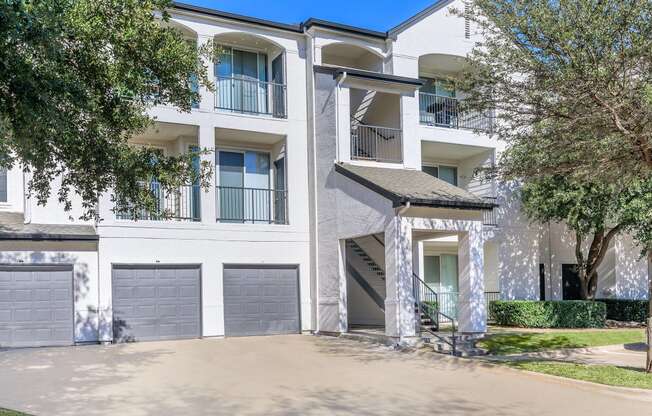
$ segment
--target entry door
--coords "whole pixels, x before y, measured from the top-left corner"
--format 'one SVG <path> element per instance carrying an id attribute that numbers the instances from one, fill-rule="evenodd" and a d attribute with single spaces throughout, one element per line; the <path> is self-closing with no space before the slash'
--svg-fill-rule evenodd
<path id="1" fill-rule="evenodd" d="M 244 153 L 236 152 L 220 151 L 218 155 L 219 173 L 219 216 L 221 221 L 226 222 L 244 222 Z"/>
<path id="2" fill-rule="evenodd" d="M 545 294 L 546 283 L 545 278 L 545 266 L 544 264 L 540 264 L 539 271 L 539 281 L 540 299 L 542 301 L 546 301 Z"/>
<path id="3" fill-rule="evenodd" d="M 562 267 L 563 300 L 581 300 L 581 286 L 579 278 L 577 269 L 577 265 L 571 264 L 563 264 Z"/>

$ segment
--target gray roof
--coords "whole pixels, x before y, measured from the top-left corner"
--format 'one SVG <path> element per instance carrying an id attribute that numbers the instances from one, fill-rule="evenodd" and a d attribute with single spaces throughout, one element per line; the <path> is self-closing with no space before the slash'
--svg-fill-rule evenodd
<path id="1" fill-rule="evenodd" d="M 495 206 L 494 202 L 489 202 L 465 190 L 450 184 L 421 171 L 415 170 L 371 167 L 340 163 L 335 165 L 335 171 L 378 193 L 391 200 L 395 207 L 409 203 L 416 206 L 428 206 L 433 207 L 484 210 L 490 210 Z"/>
<path id="2" fill-rule="evenodd" d="M 225 19 L 277 29 L 297 33 L 303 33 L 305 29 L 316 26 L 343 32 L 366 36 L 385 40 L 391 37 L 395 38 L 397 34 L 406 28 L 417 22 L 431 13 L 452 2 L 452 0 L 436 0 L 433 4 L 415 15 L 400 23 L 396 26 L 388 31 L 378 31 L 316 18 L 310 18 L 303 22 L 294 24 L 283 23 L 224 11 L 175 1 L 172 4 L 172 8 L 188 12 L 195 12 L 219 18 Z"/>
<path id="3" fill-rule="evenodd" d="M 24 217 L 22 213 L 0 212 L 0 240 L 98 240 L 98 236 L 93 226 L 87 225 L 45 224 L 24 224 Z"/>

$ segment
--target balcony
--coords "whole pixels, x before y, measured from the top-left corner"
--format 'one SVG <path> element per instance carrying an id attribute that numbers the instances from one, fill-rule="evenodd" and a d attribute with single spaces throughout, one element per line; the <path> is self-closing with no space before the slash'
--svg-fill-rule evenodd
<path id="1" fill-rule="evenodd" d="M 494 207 L 492 210 L 487 211 L 483 211 L 483 225 L 488 226 L 494 227 L 498 226 L 497 212 L 497 208 Z M 487 202 L 495 204 L 497 203 L 497 197 L 482 197 Z"/>
<path id="2" fill-rule="evenodd" d="M 431 93 L 419 92 L 420 118 L 420 123 L 425 125 L 456 129 L 464 129 L 481 131 L 489 133 L 493 132 L 494 115 L 475 112 L 464 112 L 460 111 L 460 100 L 458 99 L 439 95 Z"/>
<path id="3" fill-rule="evenodd" d="M 199 185 L 193 185 L 183 186 L 171 191 L 166 192 L 156 180 L 149 183 L 144 183 L 141 185 L 148 188 L 154 196 L 156 208 L 152 210 L 135 210 L 125 203 L 117 202 L 115 211 L 117 220 L 167 221 L 190 222 L 197 222 L 201 221 L 200 207 L 201 189 Z"/>
<path id="4" fill-rule="evenodd" d="M 351 158 L 354 160 L 363 160 L 388 163 L 401 163 L 403 159 L 402 131 L 400 129 L 352 123 L 351 130 Z"/>
<path id="5" fill-rule="evenodd" d="M 216 77 L 215 109 L 224 110 L 248 114 L 267 115 L 276 118 L 287 118 L 287 100 L 286 85 L 282 84 L 235 77 Z"/>
<path id="6" fill-rule="evenodd" d="M 274 224 L 287 224 L 287 217 L 288 203 L 287 191 L 280 190 L 253 188 L 221 186 L 217 186 L 217 221 L 224 223 Z"/>

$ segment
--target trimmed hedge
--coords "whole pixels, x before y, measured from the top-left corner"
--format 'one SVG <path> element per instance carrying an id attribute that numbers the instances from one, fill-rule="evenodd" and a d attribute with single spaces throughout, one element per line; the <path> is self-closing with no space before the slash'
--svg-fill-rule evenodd
<path id="1" fill-rule="evenodd" d="M 609 299 L 600 299 L 599 301 L 606 304 L 607 312 L 607 319 L 624 322 L 638 322 L 642 323 L 646 322 L 648 314 L 648 306 L 649 302 L 645 300 Z"/>
<path id="2" fill-rule="evenodd" d="M 605 324 L 607 309 L 605 303 L 590 301 L 520 301 L 490 301 L 489 311 L 490 317 L 497 325 L 527 328 L 603 328 Z"/>

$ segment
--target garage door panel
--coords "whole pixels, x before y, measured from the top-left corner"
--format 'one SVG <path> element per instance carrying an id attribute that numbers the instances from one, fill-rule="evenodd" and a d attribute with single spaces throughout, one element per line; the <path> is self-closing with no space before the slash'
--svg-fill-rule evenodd
<path id="1" fill-rule="evenodd" d="M 119 266 L 114 269 L 113 291 L 114 319 L 114 338 L 118 341 L 161 340 L 191 338 L 198 338 L 201 334 L 200 289 L 200 272 L 198 267 L 153 266 Z"/>
<path id="2" fill-rule="evenodd" d="M 9 347 L 25 347 L 59 345 L 70 345 L 74 343 L 73 324 L 73 273 L 72 266 L 61 266 L 57 265 L 37 266 L 0 266 L 0 346 Z"/>
<path id="3" fill-rule="evenodd" d="M 300 333 L 300 326 L 298 296 L 298 273 L 295 267 L 284 268 L 259 266 L 246 266 L 230 267 L 226 266 L 224 270 L 224 293 L 225 331 L 227 336 L 270 335 L 275 334 Z"/>

